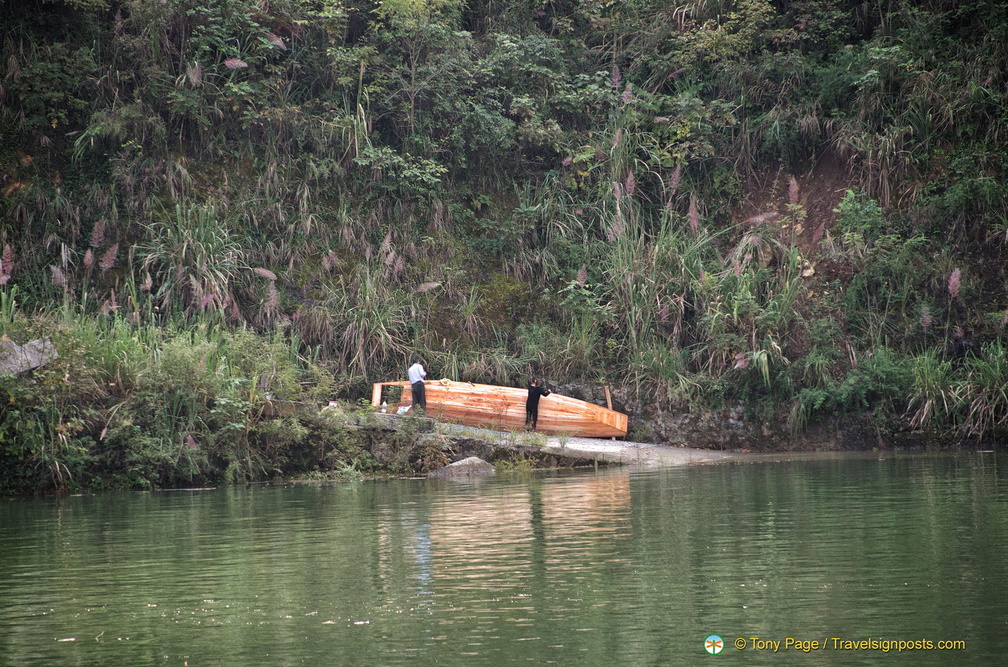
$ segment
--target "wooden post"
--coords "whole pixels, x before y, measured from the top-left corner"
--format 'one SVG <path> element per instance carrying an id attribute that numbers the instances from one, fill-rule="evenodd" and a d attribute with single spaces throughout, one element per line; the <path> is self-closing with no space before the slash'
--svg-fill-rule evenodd
<path id="1" fill-rule="evenodd" d="M 612 410 L 612 403 L 610 391 L 608 385 L 605 385 L 604 388 L 607 405 L 608 410 Z M 609 438 L 612 440 L 616 440 L 615 436 Z"/>
<path id="2" fill-rule="evenodd" d="M 381 401 L 382 389 L 382 383 L 373 383 L 372 402 L 372 406 L 376 408 L 380 405 Z"/>

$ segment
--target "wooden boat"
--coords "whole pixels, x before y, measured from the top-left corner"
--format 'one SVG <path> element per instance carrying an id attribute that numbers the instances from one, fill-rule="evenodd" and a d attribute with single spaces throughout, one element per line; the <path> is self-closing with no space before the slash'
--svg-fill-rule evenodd
<path id="1" fill-rule="evenodd" d="M 439 420 L 498 430 L 525 430 L 525 404 L 528 394 L 527 389 L 442 380 L 426 381 L 426 415 Z M 627 434 L 628 418 L 625 414 L 575 398 L 552 393 L 540 399 L 537 427 L 537 431 L 546 434 L 586 437 L 621 437 Z M 385 388 L 401 388 L 401 394 L 395 404 L 388 402 L 390 412 L 397 412 L 400 407 L 411 405 L 412 395 L 410 384 L 406 381 L 377 383 L 373 384 L 372 404 L 377 409 L 382 403 Z"/>

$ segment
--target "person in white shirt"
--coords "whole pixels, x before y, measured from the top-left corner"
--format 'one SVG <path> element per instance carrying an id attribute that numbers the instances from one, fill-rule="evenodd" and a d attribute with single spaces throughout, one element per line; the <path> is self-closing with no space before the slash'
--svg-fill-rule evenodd
<path id="1" fill-rule="evenodd" d="M 412 364 L 408 370 L 408 379 L 411 384 L 412 402 L 411 409 L 415 411 L 418 407 L 425 412 L 426 408 L 426 402 L 424 378 L 426 378 L 426 372 L 423 366 L 418 359 L 414 359 Z"/>

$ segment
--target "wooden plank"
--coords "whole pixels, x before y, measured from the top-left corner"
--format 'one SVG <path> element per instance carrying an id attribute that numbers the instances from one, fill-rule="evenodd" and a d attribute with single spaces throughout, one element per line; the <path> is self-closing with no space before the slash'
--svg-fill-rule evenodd
<path id="1" fill-rule="evenodd" d="M 612 410 L 612 403 L 610 391 L 608 385 L 605 385 L 604 388 L 605 396 L 608 410 Z M 615 436 L 610 439 L 615 440 Z"/>

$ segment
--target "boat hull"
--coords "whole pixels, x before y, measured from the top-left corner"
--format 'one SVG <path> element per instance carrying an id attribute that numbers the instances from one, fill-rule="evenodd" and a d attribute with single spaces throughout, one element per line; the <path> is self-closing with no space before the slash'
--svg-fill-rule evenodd
<path id="1" fill-rule="evenodd" d="M 525 430 L 525 404 L 528 394 L 526 389 L 441 380 L 426 382 L 427 415 L 438 420 L 498 430 Z M 624 437 L 627 432 L 628 415 L 577 399 L 552 393 L 539 401 L 537 431 L 546 434 L 585 437 Z M 373 388 L 372 403 L 376 408 L 382 404 L 383 388 L 398 387 L 403 390 L 397 406 L 410 405 L 412 400 L 410 384 L 404 381 L 376 383 Z"/>

